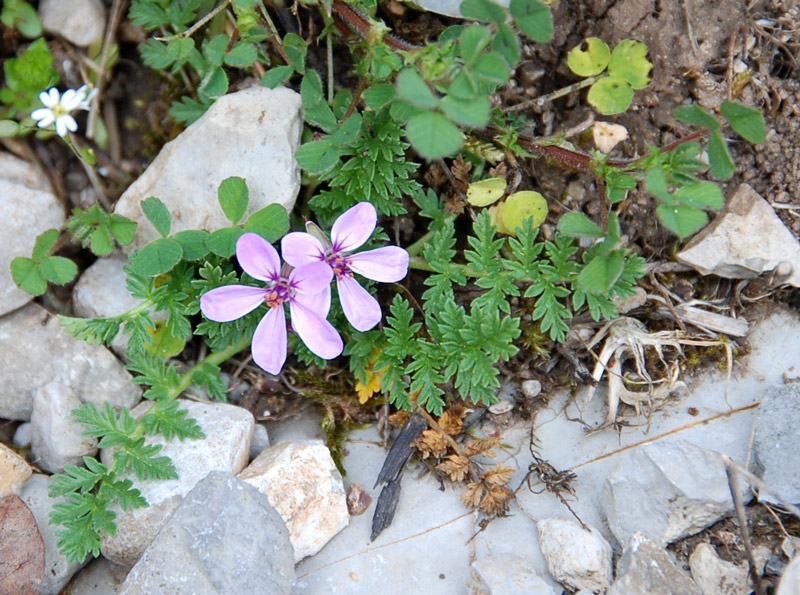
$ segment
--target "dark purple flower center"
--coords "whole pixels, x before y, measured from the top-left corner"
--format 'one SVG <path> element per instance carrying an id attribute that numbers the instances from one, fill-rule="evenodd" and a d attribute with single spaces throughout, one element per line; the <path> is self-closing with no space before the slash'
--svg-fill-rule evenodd
<path id="1" fill-rule="evenodd" d="M 350 269 L 351 259 L 348 258 L 336 253 L 332 253 L 324 258 L 332 269 L 337 278 L 341 279 L 342 278 L 353 277 L 353 273 Z"/>
<path id="2" fill-rule="evenodd" d="M 273 288 L 268 289 L 264 299 L 268 306 L 271 308 L 279 307 L 285 302 L 291 300 L 292 293 L 287 281 L 282 278 Z"/>

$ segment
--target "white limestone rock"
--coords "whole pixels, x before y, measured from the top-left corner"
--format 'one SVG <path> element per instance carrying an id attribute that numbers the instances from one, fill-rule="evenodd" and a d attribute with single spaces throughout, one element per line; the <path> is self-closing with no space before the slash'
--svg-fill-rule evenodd
<path id="1" fill-rule="evenodd" d="M 0 442 L 0 499 L 13 493 L 17 493 L 22 485 L 32 476 L 32 470 L 24 458 Z"/>
<path id="2" fill-rule="evenodd" d="M 654 543 L 641 533 L 636 533 L 629 540 L 617 565 L 615 581 L 607 591 L 607 595 L 629 595 L 636 594 L 659 595 L 704 595 L 691 578 L 681 571 L 667 550 Z"/>
<path id="3" fill-rule="evenodd" d="M 61 328 L 58 318 L 37 304 L 30 304 L 0 319 L 0 398 L 0 418 L 30 421 L 36 391 L 47 384 L 57 382 L 70 387 L 82 402 L 92 402 L 101 407 L 106 401 L 116 408 L 124 406 L 130 408 L 141 399 L 141 389 L 132 383 L 132 377 L 113 354 L 103 346 L 91 345 L 73 337 Z"/>
<path id="4" fill-rule="evenodd" d="M 727 278 L 755 278 L 765 272 L 777 269 L 781 276 L 778 282 L 800 287 L 800 245 L 794 235 L 782 222 L 770 204 L 746 184 L 741 184 L 714 222 L 695 236 L 677 256 L 678 261 L 694 268 L 704 275 L 713 274 Z"/>
<path id="5" fill-rule="evenodd" d="M 557 581 L 574 590 L 584 589 L 593 590 L 605 589 L 611 584 L 613 576 L 612 555 L 612 547 L 593 526 L 586 530 L 574 519 L 560 518 L 538 520 L 539 544 L 548 566 L 548 570 Z"/>
<path id="6" fill-rule="evenodd" d="M 61 473 L 66 465 L 82 465 L 83 456 L 94 456 L 97 451 L 98 439 L 83 434 L 85 427 L 74 420 L 71 412 L 81 406 L 81 401 L 69 387 L 54 381 L 42 387 L 36 392 L 31 419 L 31 448 L 38 466 L 52 473 Z"/>
<path id="7" fill-rule="evenodd" d="M 662 546 L 700 531 L 733 511 L 733 507 L 725 468 L 719 453 L 701 448 L 684 441 L 670 442 L 660 441 L 632 450 L 608 476 L 598 497 L 601 508 L 611 531 L 620 544 L 626 544 L 634 533 L 640 532 L 656 543 Z M 753 496 L 742 486 L 743 501 L 747 502 Z"/>
<path id="8" fill-rule="evenodd" d="M 749 584 L 747 563 L 739 566 L 732 563 L 721 560 L 712 545 L 708 543 L 699 543 L 691 555 L 689 561 L 692 577 L 705 595 L 750 595 L 753 589 Z"/>
<path id="9" fill-rule="evenodd" d="M 57 546 L 58 537 L 56 533 L 64 528 L 50 524 L 49 514 L 53 509 L 53 505 L 64 499 L 51 499 L 48 494 L 51 481 L 50 477 L 40 474 L 34 474 L 24 485 L 20 494 L 21 498 L 30 509 L 34 516 L 45 546 L 45 572 L 39 591 L 44 595 L 57 595 L 66 585 L 74 574 L 83 567 L 86 561 L 77 563 L 70 563 Z"/>
<path id="10" fill-rule="evenodd" d="M 117 203 L 115 212 L 139 223 L 134 242 L 124 250 L 139 249 L 160 236 L 146 219 L 140 207 L 142 201 L 154 195 L 166 205 L 172 216 L 171 233 L 192 229 L 216 230 L 230 225 L 218 203 L 218 187 L 223 180 L 232 176 L 245 178 L 249 192 L 249 205 L 245 217 L 273 203 L 281 204 L 289 213 L 293 207 L 300 186 L 300 169 L 294 157 L 299 144 L 303 125 L 300 94 L 286 88 L 251 87 L 219 98 L 202 117 L 164 147 L 140 178 L 129 187 Z"/>
<path id="11" fill-rule="evenodd" d="M 131 566 L 137 561 L 158 532 L 191 489 L 212 471 L 223 471 L 236 474 L 247 464 L 253 430 L 254 419 L 251 413 L 242 408 L 222 403 L 205 403 L 181 400 L 181 408 L 188 410 L 188 417 L 195 419 L 205 435 L 203 439 L 179 441 L 175 436 L 167 442 L 162 435 L 148 438 L 147 443 L 164 445 L 158 456 L 170 457 L 178 475 L 178 479 L 158 480 L 143 480 L 133 479 L 135 486 L 149 503 L 149 507 L 123 511 L 115 507 L 118 528 L 115 536 L 104 536 L 102 551 L 103 555 L 116 563 Z M 136 419 L 145 415 L 153 402 L 144 402 L 131 411 Z M 101 461 L 110 465 L 113 455 L 113 449 L 103 449 L 101 453 Z"/>
<path id="12" fill-rule="evenodd" d="M 800 555 L 794 558 L 789 564 L 783 574 L 775 595 L 800 595 Z"/>
<path id="13" fill-rule="evenodd" d="M 472 563 L 469 581 L 467 585 L 467 594 L 472 595 L 558 595 L 557 591 L 541 577 L 534 570 L 521 556 L 509 554 L 484 557 Z"/>
<path id="14" fill-rule="evenodd" d="M 104 32 L 106 21 L 106 12 L 103 3 L 99 0 L 42 0 L 39 5 L 39 17 L 45 31 L 59 35 L 79 47 L 87 47 L 102 37 Z"/>
<path id="15" fill-rule="evenodd" d="M 13 157 L 4 155 L 0 167 L 0 221 L 3 221 L 3 231 L 0 235 L 0 316 L 17 309 L 31 301 L 33 296 L 18 288 L 12 278 L 10 268 L 12 260 L 17 257 L 26 257 L 30 258 L 37 236 L 51 228 L 60 229 L 65 221 L 64 206 L 52 192 L 46 179 L 38 170 Z"/>
<path id="16" fill-rule="evenodd" d="M 128 290 L 126 284 L 127 276 L 123 269 L 129 264 L 128 257 L 121 253 L 115 253 L 108 257 L 99 259 L 83 272 L 75 286 L 72 296 L 75 316 L 84 318 L 111 317 L 120 315 L 140 304 L 140 300 L 133 297 Z M 121 357 L 127 352 L 128 335 L 121 331 L 112 342 L 111 349 Z M 151 308 L 150 315 L 154 321 L 164 321 L 168 317 L 165 311 L 156 312 Z"/>
<path id="17" fill-rule="evenodd" d="M 323 546 L 350 522 L 342 478 L 332 459 L 329 451 L 321 440 L 283 442 L 270 447 L 260 454 L 238 477 L 253 486 L 266 495 L 270 503 L 277 509 L 289 529 L 290 539 L 295 551 L 295 562 L 317 553 Z"/>

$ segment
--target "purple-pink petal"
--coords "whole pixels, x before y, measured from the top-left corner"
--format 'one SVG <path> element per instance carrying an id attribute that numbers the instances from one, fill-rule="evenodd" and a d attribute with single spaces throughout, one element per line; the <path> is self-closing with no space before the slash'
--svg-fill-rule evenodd
<path id="1" fill-rule="evenodd" d="M 297 293 L 292 299 L 300 302 L 307 309 L 318 314 L 321 318 L 326 318 L 329 312 L 331 303 L 331 289 L 329 283 L 321 291 L 313 294 L 305 294 Z"/>
<path id="2" fill-rule="evenodd" d="M 324 359 L 332 359 L 341 354 L 343 347 L 342 340 L 335 328 L 325 319 L 306 307 L 302 302 L 295 299 L 290 302 L 290 310 L 292 326 L 306 346 L 315 354 Z"/>
<path id="3" fill-rule="evenodd" d="M 295 267 L 299 267 L 303 265 L 325 260 L 325 251 L 321 243 L 317 238 L 310 234 L 305 232 L 292 232 L 283 237 L 281 244 L 281 252 L 285 261 Z"/>
<path id="4" fill-rule="evenodd" d="M 218 322 L 228 322 L 242 317 L 255 309 L 264 302 L 266 292 L 265 288 L 252 287 L 239 285 L 230 285 L 214 289 L 201 296 L 201 309 L 206 318 Z"/>
<path id="5" fill-rule="evenodd" d="M 236 243 L 236 253 L 238 261 L 243 270 L 250 276 L 261 281 L 274 281 L 279 278 L 281 265 L 279 255 L 273 246 L 258 234 L 254 233 L 244 233 Z"/>
<path id="6" fill-rule="evenodd" d="M 333 272 L 330 266 L 325 262 L 317 262 L 304 265 L 292 270 L 288 279 L 291 287 L 301 294 L 313 294 L 321 292 L 325 287 L 329 285 L 333 277 Z"/>
<path id="7" fill-rule="evenodd" d="M 331 238 L 335 252 L 350 252 L 364 244 L 372 234 L 377 222 L 377 213 L 374 206 L 368 202 L 360 202 L 337 218 L 331 229 Z"/>
<path id="8" fill-rule="evenodd" d="M 409 257 L 407 251 L 396 246 L 387 246 L 377 249 L 354 254 L 349 257 L 351 269 L 369 279 L 385 283 L 399 281 L 407 276 Z"/>
<path id="9" fill-rule="evenodd" d="M 336 278 L 340 302 L 346 317 L 353 327 L 362 332 L 369 330 L 379 323 L 382 317 L 380 305 L 374 297 L 368 292 L 352 277 Z"/>
<path id="10" fill-rule="evenodd" d="M 287 335 L 284 308 L 280 306 L 271 308 L 258 325 L 254 334 L 251 348 L 253 359 L 257 365 L 269 373 L 275 375 L 279 374 L 285 362 L 287 355 Z"/>

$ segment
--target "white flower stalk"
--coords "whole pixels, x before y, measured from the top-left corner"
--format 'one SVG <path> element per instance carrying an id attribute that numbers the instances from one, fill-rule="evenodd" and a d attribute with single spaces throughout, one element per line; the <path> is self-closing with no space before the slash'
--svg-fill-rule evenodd
<path id="1" fill-rule="evenodd" d="M 39 94 L 39 99 L 45 107 L 34 110 L 30 116 L 36 121 L 39 128 L 46 128 L 55 124 L 56 133 L 64 139 L 69 132 L 75 132 L 77 128 L 77 123 L 72 115 L 74 111 L 81 109 L 88 110 L 93 93 L 85 84 L 77 90 L 69 89 L 62 94 L 54 87 Z"/>

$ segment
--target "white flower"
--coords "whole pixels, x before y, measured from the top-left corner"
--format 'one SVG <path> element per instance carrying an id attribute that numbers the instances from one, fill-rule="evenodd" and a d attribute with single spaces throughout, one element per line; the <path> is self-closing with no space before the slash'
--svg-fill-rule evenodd
<path id="1" fill-rule="evenodd" d="M 81 95 L 82 99 L 78 107 L 78 109 L 89 111 L 91 106 L 91 103 L 94 97 L 97 93 L 97 89 L 93 88 L 88 85 L 83 85 L 75 91 L 80 95 Z"/>
<path id="2" fill-rule="evenodd" d="M 69 89 L 62 94 L 54 87 L 39 94 L 39 99 L 45 107 L 32 111 L 31 116 L 34 120 L 38 120 L 37 124 L 38 128 L 46 128 L 55 123 L 56 132 L 61 138 L 66 137 L 68 131 L 73 132 L 77 131 L 77 123 L 71 114 L 78 109 L 88 109 L 88 105 L 91 95 L 86 84 L 77 90 Z"/>

